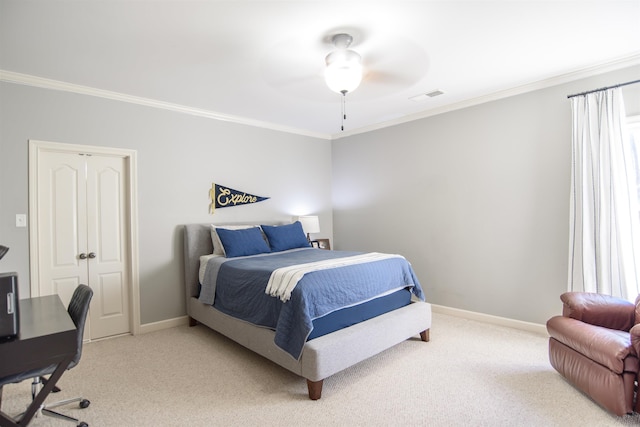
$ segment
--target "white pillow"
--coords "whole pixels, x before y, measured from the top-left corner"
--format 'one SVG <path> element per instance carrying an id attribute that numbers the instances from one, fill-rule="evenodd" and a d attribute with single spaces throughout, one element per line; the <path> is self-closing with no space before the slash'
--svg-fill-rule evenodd
<path id="1" fill-rule="evenodd" d="M 211 235 L 213 247 L 213 255 L 219 255 L 226 256 L 223 246 L 216 231 L 216 228 L 222 228 L 232 230 L 246 229 L 248 228 L 259 227 L 261 226 L 252 224 L 250 225 L 217 225 L 211 224 Z"/>

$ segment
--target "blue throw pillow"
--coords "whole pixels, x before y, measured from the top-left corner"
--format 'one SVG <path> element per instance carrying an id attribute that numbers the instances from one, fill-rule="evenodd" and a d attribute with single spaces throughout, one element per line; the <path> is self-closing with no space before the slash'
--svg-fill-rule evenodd
<path id="1" fill-rule="evenodd" d="M 254 227 L 245 229 L 232 230 L 221 228 L 215 228 L 224 249 L 226 257 L 235 257 L 253 255 L 270 252 L 270 248 L 265 240 L 259 227 Z"/>
<path id="2" fill-rule="evenodd" d="M 306 237 L 300 222 L 298 221 L 291 224 L 278 226 L 261 225 L 261 227 L 267 238 L 272 251 L 277 252 L 296 248 L 309 247 L 310 245 Z"/>

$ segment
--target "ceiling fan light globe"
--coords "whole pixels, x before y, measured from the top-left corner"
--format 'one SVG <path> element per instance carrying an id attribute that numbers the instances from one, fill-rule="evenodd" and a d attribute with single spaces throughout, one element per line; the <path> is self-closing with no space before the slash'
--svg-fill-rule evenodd
<path id="1" fill-rule="evenodd" d="M 336 64 L 340 64 L 357 65 L 361 64 L 361 56 L 356 52 L 352 50 L 348 49 L 338 49 L 328 54 L 325 59 L 326 65 L 328 66 Z"/>
<path id="2" fill-rule="evenodd" d="M 360 55 L 356 51 L 340 49 L 327 55 L 326 60 L 325 78 L 327 85 L 332 91 L 343 94 L 355 90 L 359 85 L 362 79 L 363 72 Z"/>

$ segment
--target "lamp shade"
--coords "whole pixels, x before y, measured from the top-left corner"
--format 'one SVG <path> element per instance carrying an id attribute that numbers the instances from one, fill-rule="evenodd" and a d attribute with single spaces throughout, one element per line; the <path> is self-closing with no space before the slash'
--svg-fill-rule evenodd
<path id="1" fill-rule="evenodd" d="M 318 216 L 299 216 L 298 219 L 307 235 L 311 233 L 316 233 L 320 232 L 319 220 Z"/>
<path id="2" fill-rule="evenodd" d="M 363 72 L 360 55 L 355 51 L 347 49 L 339 49 L 327 55 L 325 60 L 326 64 L 325 75 L 325 79 L 328 87 L 335 92 L 345 94 L 354 90 L 358 87 L 362 79 Z"/>

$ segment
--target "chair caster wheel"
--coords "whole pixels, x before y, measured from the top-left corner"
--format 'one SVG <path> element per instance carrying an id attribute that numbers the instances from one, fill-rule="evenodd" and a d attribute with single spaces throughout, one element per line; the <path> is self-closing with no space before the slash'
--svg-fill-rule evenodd
<path id="1" fill-rule="evenodd" d="M 81 423 L 77 424 L 77 427 L 88 427 L 88 424 L 85 422 L 79 422 Z"/>
<path id="2" fill-rule="evenodd" d="M 86 408 L 90 405 L 90 401 L 86 399 L 83 399 L 79 404 L 80 408 Z M 86 425 L 82 427 L 87 427 Z"/>

